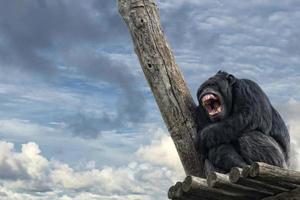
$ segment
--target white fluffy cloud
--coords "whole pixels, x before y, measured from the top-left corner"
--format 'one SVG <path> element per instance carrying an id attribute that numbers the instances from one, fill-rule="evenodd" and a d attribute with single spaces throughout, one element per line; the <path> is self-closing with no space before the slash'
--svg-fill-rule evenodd
<path id="1" fill-rule="evenodd" d="M 287 102 L 278 106 L 278 108 L 280 112 L 283 116 L 287 124 L 290 133 L 291 143 L 291 148 L 292 146 L 291 153 L 291 158 L 292 156 L 291 162 L 292 168 L 300 170 L 300 134 L 299 136 L 300 130 L 300 118 L 299 114 L 300 110 L 300 101 L 298 101 L 292 98 Z"/>
<path id="2" fill-rule="evenodd" d="M 183 175 L 183 171 L 174 145 L 170 137 L 165 135 L 162 130 L 158 132 L 150 145 L 140 147 L 135 154 L 137 159 L 123 166 L 105 166 L 100 169 L 95 168 L 95 163 L 92 161 L 86 164 L 86 167 L 78 169 L 56 160 L 49 160 L 42 155 L 38 145 L 32 142 L 22 145 L 20 151 L 17 151 L 13 143 L 2 141 L 0 143 L 0 197 L 7 200 L 22 199 L 34 200 L 37 199 L 51 199 L 66 200 L 73 199 L 77 200 L 92 199 L 119 199 L 147 199 L 165 199 L 167 194 L 168 187 L 177 180 L 182 179 Z"/>
<path id="3" fill-rule="evenodd" d="M 2 141 L 0 143 L 0 179 L 7 179 L 11 180 L 22 179 L 24 180 L 29 179 L 38 179 L 42 178 L 44 170 L 48 167 L 48 160 L 40 155 L 40 151 L 37 144 L 31 142 L 23 145 L 20 153 L 14 152 L 14 145 L 11 143 L 9 143 Z"/>
<path id="4" fill-rule="evenodd" d="M 146 146 L 142 146 L 137 152 L 138 157 L 155 164 L 163 166 L 166 166 L 178 172 L 183 172 L 183 168 L 180 162 L 179 157 L 174 144 L 171 138 L 171 137 L 166 134 L 161 134 L 152 140 L 150 145 Z"/>

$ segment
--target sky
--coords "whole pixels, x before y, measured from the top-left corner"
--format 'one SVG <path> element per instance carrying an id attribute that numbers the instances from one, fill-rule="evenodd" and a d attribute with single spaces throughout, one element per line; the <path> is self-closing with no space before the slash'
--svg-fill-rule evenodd
<path id="1" fill-rule="evenodd" d="M 0 200 L 162 200 L 167 198 L 168 188 L 177 181 L 184 179 L 184 173 L 173 143 L 167 131 L 133 49 L 131 37 L 117 10 L 116 0 L 0 0 L 0 174 Z M 293 168 L 299 169 L 300 117 L 300 0 L 277 1 L 267 0 L 157 0 L 161 19 L 165 34 L 194 99 L 199 85 L 219 70 L 224 70 L 233 74 L 238 78 L 248 78 L 257 82 L 267 94 L 275 108 L 280 112 L 288 126 L 291 135 L 293 148 Z"/>

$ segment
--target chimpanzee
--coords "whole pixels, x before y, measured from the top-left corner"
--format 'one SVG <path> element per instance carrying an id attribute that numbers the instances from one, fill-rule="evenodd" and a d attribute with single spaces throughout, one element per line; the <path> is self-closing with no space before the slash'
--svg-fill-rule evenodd
<path id="1" fill-rule="evenodd" d="M 232 167 L 242 167 L 250 164 L 254 162 L 262 162 L 281 167 L 287 167 L 289 162 L 290 140 L 288 130 L 284 122 L 279 114 L 271 104 L 267 96 L 255 82 L 247 79 L 239 79 L 228 73 L 220 70 L 218 73 L 210 78 L 201 85 L 197 93 L 199 117 L 199 128 L 196 140 L 196 147 L 200 154 L 205 157 L 205 166 L 204 173 L 207 175 L 211 170 L 227 174 Z"/>

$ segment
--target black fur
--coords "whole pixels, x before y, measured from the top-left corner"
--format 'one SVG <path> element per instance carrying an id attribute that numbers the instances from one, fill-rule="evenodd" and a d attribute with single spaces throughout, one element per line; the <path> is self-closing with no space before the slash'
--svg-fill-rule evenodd
<path id="1" fill-rule="evenodd" d="M 197 97 L 199 102 L 199 112 L 200 124 L 198 134 L 196 140 L 196 147 L 202 155 L 206 158 L 205 165 L 205 174 L 212 170 L 224 173 L 228 173 L 231 167 L 237 166 L 242 167 L 253 162 L 258 161 L 264 162 L 273 165 L 284 167 L 288 166 L 290 142 L 289 134 L 286 126 L 279 114 L 272 106 L 267 96 L 255 82 L 245 79 L 237 79 L 234 76 L 223 71 L 219 71 L 216 75 L 210 78 L 201 85 L 197 93 Z M 207 91 L 214 91 L 221 97 L 224 110 L 217 119 L 210 118 L 202 105 L 201 99 L 201 95 Z"/>

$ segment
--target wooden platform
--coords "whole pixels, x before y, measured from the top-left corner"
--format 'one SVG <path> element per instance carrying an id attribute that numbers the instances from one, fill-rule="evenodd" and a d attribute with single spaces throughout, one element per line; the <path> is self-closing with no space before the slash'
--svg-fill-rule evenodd
<path id="1" fill-rule="evenodd" d="M 170 187 L 168 194 L 169 199 L 176 200 L 300 200 L 300 172 L 281 168 L 274 166 L 268 165 L 264 163 L 257 162 L 243 168 L 232 168 L 229 174 L 222 174 L 215 172 L 211 173 L 206 179 L 192 176 L 187 176 L 183 182 L 178 182 L 173 186 Z"/>

